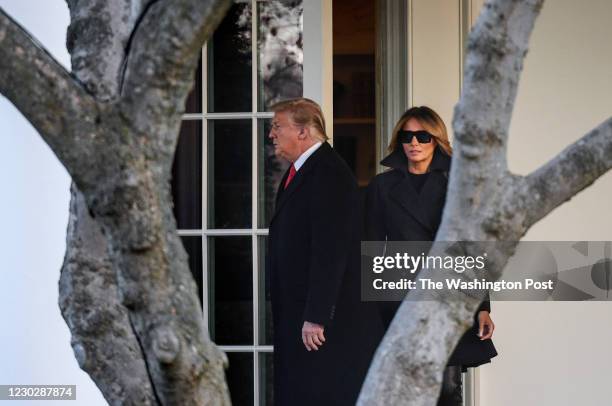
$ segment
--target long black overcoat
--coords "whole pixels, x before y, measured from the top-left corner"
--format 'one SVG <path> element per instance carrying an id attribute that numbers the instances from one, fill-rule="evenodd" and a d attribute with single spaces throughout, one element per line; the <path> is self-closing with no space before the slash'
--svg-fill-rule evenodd
<path id="1" fill-rule="evenodd" d="M 357 184 L 353 175 L 347 165 L 328 143 L 323 143 L 304 163 L 286 189 L 282 188 L 289 172 L 282 178 L 277 196 L 276 208 L 269 227 L 267 268 L 271 290 L 274 338 L 274 402 L 276 406 L 315 405 L 354 405 L 372 357 L 384 330 L 374 305 L 360 301 L 359 254 L 360 215 Z M 324 325 L 326 341 L 318 351 L 307 351 L 302 343 L 301 332 L 304 320 Z"/>
<path id="2" fill-rule="evenodd" d="M 381 161 L 381 165 L 392 169 L 375 176 L 368 187 L 366 197 L 366 239 L 370 241 L 434 241 L 440 223 L 445 202 L 451 158 L 437 146 L 429 170 L 429 174 L 419 194 L 415 189 L 407 171 L 407 159 L 402 149 L 398 149 Z M 497 353 L 491 339 L 482 340 L 477 336 L 478 328 L 476 313 L 472 327 L 462 336 L 449 360 L 447 365 L 460 365 L 464 367 L 473 367 L 489 362 Z M 388 327 L 401 302 L 378 302 L 384 326 Z M 491 310 L 489 301 L 485 299 L 478 310 Z"/>

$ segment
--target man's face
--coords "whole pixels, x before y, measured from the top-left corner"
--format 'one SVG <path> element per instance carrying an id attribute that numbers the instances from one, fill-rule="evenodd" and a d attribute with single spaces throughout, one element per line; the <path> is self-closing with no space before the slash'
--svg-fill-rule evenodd
<path id="1" fill-rule="evenodd" d="M 272 121 L 272 125 L 269 136 L 273 143 L 275 148 L 275 154 L 293 163 L 300 155 L 300 147 L 299 136 L 303 130 L 292 122 L 290 113 L 284 112 L 276 112 Z"/>

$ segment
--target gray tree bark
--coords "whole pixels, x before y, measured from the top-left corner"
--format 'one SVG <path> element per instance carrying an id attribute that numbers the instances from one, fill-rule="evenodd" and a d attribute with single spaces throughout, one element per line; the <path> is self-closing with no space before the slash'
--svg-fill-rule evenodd
<path id="1" fill-rule="evenodd" d="M 72 345 L 79 364 L 94 380 L 110 404 L 167 404 L 226 405 L 230 403 L 224 375 L 227 358 L 211 341 L 204 327 L 195 284 L 188 268 L 187 256 L 176 230 L 170 187 L 170 173 L 182 115 L 201 47 L 220 21 L 230 4 L 230 0 L 68 0 L 71 19 L 66 43 L 72 59 L 72 73 L 67 72 L 21 27 L 0 8 L 0 90 L 35 127 L 73 178 L 66 254 L 60 280 L 60 307 L 72 334 Z"/>
<path id="2" fill-rule="evenodd" d="M 509 173 L 506 160 L 508 132 L 519 80 L 533 27 L 544 0 L 488 0 L 468 39 L 463 92 L 454 112 L 453 127 L 455 136 L 453 160 L 446 203 L 436 241 L 502 241 L 494 252 L 488 252 L 486 279 L 498 279 L 508 259 L 513 253 L 517 242 L 531 226 L 555 208 L 588 186 L 612 167 L 612 117 L 568 147 L 555 158 L 526 177 Z M 400 307 L 375 356 L 359 398 L 358 405 L 435 405 L 439 394 L 443 369 L 458 340 L 471 324 L 482 297 L 461 292 L 432 301 L 420 301 L 423 292 L 411 291 Z M 477 276 L 466 271 L 462 276 L 466 281 Z M 443 272 L 427 272 L 427 277 L 434 279 Z"/>

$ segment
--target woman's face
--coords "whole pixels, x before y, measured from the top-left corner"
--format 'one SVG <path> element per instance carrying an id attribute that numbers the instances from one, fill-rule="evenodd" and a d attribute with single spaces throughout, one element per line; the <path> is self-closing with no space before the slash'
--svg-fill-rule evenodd
<path id="1" fill-rule="evenodd" d="M 417 137 L 413 136 L 410 144 L 402 144 L 404 152 L 410 163 L 415 164 L 422 162 L 427 162 L 431 160 L 436 146 L 436 141 L 434 137 L 431 138 L 431 142 L 427 143 L 420 143 L 417 141 Z M 411 117 L 403 126 L 403 130 L 410 131 L 421 131 L 425 130 L 417 120 Z"/>

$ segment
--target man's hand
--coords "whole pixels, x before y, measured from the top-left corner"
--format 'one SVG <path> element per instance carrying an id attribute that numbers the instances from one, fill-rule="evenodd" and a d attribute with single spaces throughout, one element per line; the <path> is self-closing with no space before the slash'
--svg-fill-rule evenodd
<path id="1" fill-rule="evenodd" d="M 489 339 L 492 337 L 495 327 L 493 322 L 490 316 L 488 311 L 484 310 L 478 313 L 479 330 L 478 336 L 480 337 L 480 340 L 484 340 Z"/>
<path id="2" fill-rule="evenodd" d="M 322 346 L 325 341 L 324 332 L 324 326 L 318 324 L 305 321 L 302 330 L 302 339 L 305 346 L 308 351 L 314 350 L 318 350 L 318 347 Z"/>

